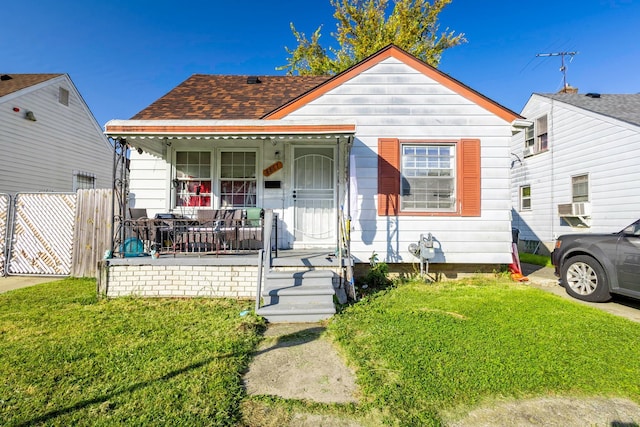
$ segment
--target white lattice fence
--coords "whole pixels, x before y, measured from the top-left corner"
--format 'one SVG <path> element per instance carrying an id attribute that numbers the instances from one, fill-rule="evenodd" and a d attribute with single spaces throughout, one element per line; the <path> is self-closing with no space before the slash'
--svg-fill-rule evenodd
<path id="1" fill-rule="evenodd" d="M 7 246 L 8 230 L 8 226 L 10 214 L 9 212 L 10 206 L 10 196 L 6 194 L 0 194 L 0 277 L 4 276 L 6 272 L 6 259 L 8 244 Z"/>
<path id="2" fill-rule="evenodd" d="M 46 193 L 24 193 L 16 195 L 14 220 L 8 267 L 8 273 L 16 275 L 24 274 L 45 275 L 69 275 L 71 271 L 72 261 L 73 237 L 76 202 L 76 194 Z"/>

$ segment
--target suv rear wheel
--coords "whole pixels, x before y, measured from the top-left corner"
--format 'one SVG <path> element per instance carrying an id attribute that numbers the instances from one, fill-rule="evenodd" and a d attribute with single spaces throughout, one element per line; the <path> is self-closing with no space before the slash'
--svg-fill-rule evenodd
<path id="1" fill-rule="evenodd" d="M 562 279 L 567 293 L 573 297 L 581 300 L 593 302 L 604 302 L 611 299 L 606 276 L 602 267 L 594 258 L 585 255 L 581 255 L 569 259 L 564 262 L 562 268 Z"/>

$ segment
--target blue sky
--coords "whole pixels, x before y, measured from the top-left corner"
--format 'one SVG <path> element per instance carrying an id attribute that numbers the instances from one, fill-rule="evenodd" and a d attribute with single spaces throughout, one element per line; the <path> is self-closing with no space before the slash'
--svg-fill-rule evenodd
<path id="1" fill-rule="evenodd" d="M 111 1 L 40 0 L 36 2 L 5 2 L 2 7 L 3 24 L 0 28 L 0 73 L 68 73 L 102 127 L 109 119 L 127 119 L 195 73 L 271 75 L 284 74 L 274 68 L 284 64 L 287 56 L 284 48 L 296 46 L 288 24 L 292 21 L 299 30 L 309 35 L 322 23 L 324 45 L 333 41 L 329 33 L 336 28 L 330 0 L 226 1 L 115 0 Z M 563 86 L 560 57 L 536 58 L 537 53 L 577 51 L 567 69 L 567 81 L 582 92 L 619 93 L 639 93 L 640 87 L 640 0 L 539 0 L 531 3 L 501 0 L 455 0 L 440 14 L 440 27 L 465 33 L 468 43 L 445 52 L 439 69 L 510 109 L 519 112 L 533 92 L 556 92 Z"/>

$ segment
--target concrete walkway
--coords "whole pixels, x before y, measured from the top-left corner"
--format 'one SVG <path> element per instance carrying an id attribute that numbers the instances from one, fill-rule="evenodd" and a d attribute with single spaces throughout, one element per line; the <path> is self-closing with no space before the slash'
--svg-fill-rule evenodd
<path id="1" fill-rule="evenodd" d="M 558 279 L 554 274 L 552 268 L 544 267 L 528 264 L 522 264 L 522 268 L 523 274 L 529 278 L 529 282 L 524 283 L 546 291 L 575 302 L 587 305 L 628 319 L 640 323 L 640 302 L 632 299 L 620 296 L 614 296 L 611 301 L 604 303 L 594 303 L 582 301 L 574 298 L 567 294 L 564 288 L 559 284 Z"/>
<path id="2" fill-rule="evenodd" d="M 7 276 L 5 277 L 0 277 L 0 294 L 16 289 L 22 288 L 35 285 L 55 281 L 63 279 L 59 277 L 45 276 Z"/>

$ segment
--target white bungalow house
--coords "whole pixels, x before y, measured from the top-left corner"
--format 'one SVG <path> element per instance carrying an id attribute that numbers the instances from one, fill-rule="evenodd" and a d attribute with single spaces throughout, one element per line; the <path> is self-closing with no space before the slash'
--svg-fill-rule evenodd
<path id="1" fill-rule="evenodd" d="M 112 147 L 82 97 L 67 74 L 0 74 L 0 145 L 2 153 L 0 157 L 0 193 L 15 194 L 19 192 L 74 192 L 79 189 L 94 188 L 112 188 Z"/>
<path id="2" fill-rule="evenodd" d="M 129 120 L 112 120 L 106 124 L 106 135 L 132 146 L 129 206 L 146 210 L 149 216 L 166 212 L 192 217 L 204 209 L 261 207 L 277 214 L 278 250 L 301 249 L 332 253 L 348 239 L 348 251 L 355 264 L 368 264 L 372 255 L 398 268 L 419 262 L 408 248 L 423 237 L 433 243 L 432 266 L 451 272 L 477 271 L 511 263 L 510 147 L 513 123 L 520 116 L 395 46 L 388 46 L 351 68 L 333 77 L 194 75 Z M 350 217 L 350 234 L 343 232 Z"/>
<path id="3" fill-rule="evenodd" d="M 520 238 L 529 252 L 548 253 L 552 250 L 557 236 L 568 233 L 583 232 L 605 233 L 618 231 L 640 217 L 640 169 L 638 165 L 640 146 L 640 94 L 559 93 L 555 94 L 533 94 L 520 114 L 531 122 L 526 130 L 514 135 L 512 142 L 512 195 L 514 226 L 520 230 Z"/>

